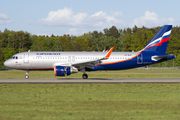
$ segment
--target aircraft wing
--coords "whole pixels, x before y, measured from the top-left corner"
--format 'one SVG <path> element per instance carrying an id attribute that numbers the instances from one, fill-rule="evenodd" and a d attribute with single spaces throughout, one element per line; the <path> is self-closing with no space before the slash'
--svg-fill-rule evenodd
<path id="1" fill-rule="evenodd" d="M 77 67 L 75 68 L 81 69 L 86 68 L 84 67 L 90 68 L 96 64 L 101 64 L 101 60 L 107 60 L 110 56 L 114 48 L 113 46 L 108 52 L 106 55 L 106 56 L 103 57 L 103 58 L 91 60 L 80 62 L 72 63 L 72 66 Z"/>

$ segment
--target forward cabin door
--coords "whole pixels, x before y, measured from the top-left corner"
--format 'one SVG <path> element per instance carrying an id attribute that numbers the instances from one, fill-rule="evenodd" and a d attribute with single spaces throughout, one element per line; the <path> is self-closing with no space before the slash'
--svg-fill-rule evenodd
<path id="1" fill-rule="evenodd" d="M 29 53 L 25 53 L 27 54 L 24 54 L 24 63 L 29 63 Z"/>

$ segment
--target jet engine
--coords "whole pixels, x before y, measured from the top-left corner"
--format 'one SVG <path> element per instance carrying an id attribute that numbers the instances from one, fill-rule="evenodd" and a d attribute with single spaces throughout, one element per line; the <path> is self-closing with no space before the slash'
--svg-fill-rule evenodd
<path id="1" fill-rule="evenodd" d="M 77 73 L 78 71 L 78 69 L 74 67 L 70 66 L 55 66 L 54 68 L 54 72 L 55 76 L 67 76 L 73 73 Z"/>

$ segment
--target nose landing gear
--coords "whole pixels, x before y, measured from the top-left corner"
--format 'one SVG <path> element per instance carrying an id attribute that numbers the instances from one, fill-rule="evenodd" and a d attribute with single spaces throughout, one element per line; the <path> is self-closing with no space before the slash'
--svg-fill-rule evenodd
<path id="1" fill-rule="evenodd" d="M 26 73 L 25 79 L 28 79 L 29 77 L 29 70 L 27 70 Z"/>

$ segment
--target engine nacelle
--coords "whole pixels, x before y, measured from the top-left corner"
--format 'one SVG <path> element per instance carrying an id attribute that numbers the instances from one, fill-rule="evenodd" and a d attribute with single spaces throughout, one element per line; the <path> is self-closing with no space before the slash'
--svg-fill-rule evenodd
<path id="1" fill-rule="evenodd" d="M 67 76 L 73 73 L 77 73 L 78 71 L 78 69 L 74 67 L 70 66 L 55 66 L 54 68 L 54 72 L 55 76 Z"/>

